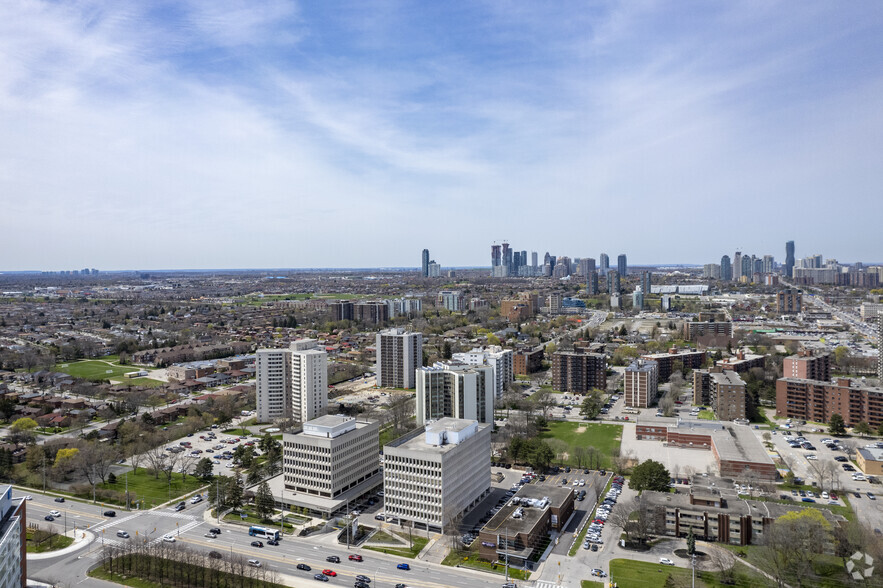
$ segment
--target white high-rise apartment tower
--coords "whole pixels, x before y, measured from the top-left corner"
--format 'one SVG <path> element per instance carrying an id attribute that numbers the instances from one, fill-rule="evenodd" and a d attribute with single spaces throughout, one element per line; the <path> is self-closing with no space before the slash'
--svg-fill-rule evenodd
<path id="1" fill-rule="evenodd" d="M 301 422 L 309 421 L 323 414 L 327 405 L 327 355 L 324 350 L 318 348 L 315 340 L 306 339 L 293 342 L 288 349 L 259 349 L 256 355 L 256 385 L 257 417 L 260 422 L 291 418 Z"/>
<path id="2" fill-rule="evenodd" d="M 422 333 L 407 332 L 402 328 L 391 328 L 379 332 L 376 336 L 376 382 L 379 387 L 414 389 L 416 384 L 415 370 L 423 364 L 422 340 Z"/>
<path id="3" fill-rule="evenodd" d="M 488 365 L 494 368 L 494 394 L 497 400 L 501 400 L 506 385 L 514 380 L 514 351 L 497 346 L 490 346 L 485 349 L 475 348 L 468 352 L 454 353 L 451 359 L 471 365 Z"/>

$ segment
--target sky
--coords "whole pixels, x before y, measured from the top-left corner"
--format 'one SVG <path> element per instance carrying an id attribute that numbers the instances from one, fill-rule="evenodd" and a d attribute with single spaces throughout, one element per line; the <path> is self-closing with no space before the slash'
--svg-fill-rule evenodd
<path id="1" fill-rule="evenodd" d="M 627 254 L 631 264 L 711 263 L 737 250 L 784 259 L 784 241 L 795 240 L 797 258 L 817 253 L 844 261 L 883 261 L 883 2 L 531 1 L 363 2 L 247 0 L 101 1 L 3 0 L 0 14 L 0 270 L 352 267 L 418 266 L 424 246 L 442 266 L 490 266 L 490 244 L 506 240 L 516 249 L 576 257 Z"/>

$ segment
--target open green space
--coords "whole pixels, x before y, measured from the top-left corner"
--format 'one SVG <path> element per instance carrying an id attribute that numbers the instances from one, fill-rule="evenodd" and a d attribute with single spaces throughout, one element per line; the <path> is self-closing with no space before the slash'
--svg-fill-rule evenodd
<path id="1" fill-rule="evenodd" d="M 411 545 L 410 549 L 407 545 L 403 545 L 400 547 L 383 547 L 365 546 L 366 549 L 407 558 L 414 559 L 426 545 L 430 539 L 424 537 L 414 536 L 411 539 Z"/>
<path id="2" fill-rule="evenodd" d="M 144 369 L 136 366 L 126 365 L 121 365 L 117 363 L 118 359 L 116 356 L 109 356 L 105 358 L 90 360 L 83 360 L 57 364 L 53 366 L 52 371 L 65 373 L 75 378 L 91 380 L 117 379 L 124 378 L 124 374 Z"/>
<path id="3" fill-rule="evenodd" d="M 279 527 L 285 534 L 292 534 L 295 528 L 295 524 L 299 524 L 298 521 L 308 522 L 311 519 L 307 519 L 297 516 L 293 524 L 291 518 L 297 515 L 288 515 L 284 524 L 284 531 L 280 526 L 279 522 L 272 520 L 260 519 L 251 508 L 243 508 L 236 512 L 232 512 L 224 515 L 223 520 L 232 524 L 236 524 L 245 526 L 258 525 L 273 528 Z"/>
<path id="4" fill-rule="evenodd" d="M 123 506 L 125 505 L 126 480 L 128 483 L 128 488 L 130 499 L 130 505 L 134 505 L 135 501 L 142 500 L 141 508 L 151 508 L 167 502 L 172 499 L 179 498 L 193 493 L 207 484 L 200 479 L 189 475 L 182 481 L 181 473 L 173 473 L 170 482 L 162 472 L 158 478 L 143 468 L 139 468 L 138 473 L 134 473 L 130 470 L 127 475 L 121 474 L 117 475 L 115 484 L 101 483 L 96 486 L 99 494 L 98 499 L 103 502 L 110 502 Z M 88 499 L 92 498 L 91 491 L 79 494 L 80 497 Z"/>
<path id="5" fill-rule="evenodd" d="M 581 583 L 581 588 L 582 588 L 605 587 L 604 583 L 600 582 L 596 582 L 587 580 L 582 580 Z"/>
<path id="6" fill-rule="evenodd" d="M 609 469 L 612 463 L 612 456 L 614 451 L 618 452 L 621 443 L 622 425 L 585 422 L 552 421 L 548 423 L 547 428 L 537 436 L 547 441 L 558 440 L 566 446 L 564 453 L 558 455 L 556 462 L 574 466 L 578 465 L 573 453 L 577 447 L 593 447 L 600 453 L 601 467 Z M 557 447 L 553 447 L 557 454 Z M 583 467 L 587 467 L 584 461 Z"/>
<path id="7" fill-rule="evenodd" d="M 850 579 L 847 575 L 841 559 L 832 555 L 819 554 L 813 557 L 812 574 L 803 580 L 802 585 L 807 587 L 820 588 L 832 588 L 850 585 Z M 772 573 L 766 569 L 768 565 L 763 556 L 763 547 L 754 545 L 740 546 L 719 544 L 734 552 L 741 558 L 760 569 Z M 796 578 L 786 577 L 785 582 L 797 587 Z"/>
<path id="8" fill-rule="evenodd" d="M 145 377 L 139 378 L 122 378 L 119 383 L 125 385 L 129 384 L 145 388 L 157 388 L 166 385 L 166 383 L 159 380 L 156 380 Z"/>
<path id="9" fill-rule="evenodd" d="M 494 563 L 479 559 L 477 549 L 466 551 L 452 550 L 445 558 L 442 562 L 442 565 L 451 566 L 457 566 L 491 572 L 501 575 L 505 575 L 506 571 L 505 566 L 499 563 Z M 508 571 L 509 577 L 520 580 L 527 580 L 530 574 L 530 572 L 515 568 L 510 567 Z"/>
<path id="10" fill-rule="evenodd" d="M 691 586 L 692 569 L 624 559 L 615 559 L 610 562 L 610 576 L 609 581 L 631 588 L 665 588 L 667 579 L 669 575 L 680 585 Z M 735 583 L 724 585 L 719 581 L 717 573 L 696 571 L 696 587 L 721 588 L 725 586 L 733 586 L 739 588 L 753 588 L 770 584 L 767 579 L 746 567 L 735 564 L 734 575 Z"/>
<path id="11" fill-rule="evenodd" d="M 57 534 L 50 534 L 44 531 L 38 531 L 36 532 L 32 529 L 28 529 L 26 539 L 26 549 L 28 553 L 42 553 L 62 549 L 72 544 L 75 539 Z"/>
<path id="12" fill-rule="evenodd" d="M 699 419 L 710 420 L 715 420 L 715 415 L 713 411 L 709 410 L 703 410 L 698 413 L 698 417 Z"/>

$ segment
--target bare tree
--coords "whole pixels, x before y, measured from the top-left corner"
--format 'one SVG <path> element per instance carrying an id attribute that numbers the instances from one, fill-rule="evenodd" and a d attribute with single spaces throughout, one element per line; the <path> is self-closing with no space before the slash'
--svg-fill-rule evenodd
<path id="1" fill-rule="evenodd" d="M 723 584 L 734 584 L 735 576 L 734 572 L 735 558 L 731 551 L 713 546 L 710 546 L 706 551 L 711 567 L 718 572 L 718 580 Z"/>
<path id="2" fill-rule="evenodd" d="M 548 390 L 542 390 L 534 396 L 533 402 L 536 407 L 539 408 L 544 419 L 548 417 L 549 410 L 557 404 L 557 400 L 554 395 Z"/>
<path id="3" fill-rule="evenodd" d="M 401 432 L 405 430 L 409 421 L 414 412 L 414 397 L 407 393 L 392 393 L 392 397 L 389 403 L 389 407 L 388 411 L 392 418 L 393 426 L 397 432 Z"/>
<path id="4" fill-rule="evenodd" d="M 153 470 L 155 478 L 159 478 L 159 473 L 166 467 L 166 463 L 168 456 L 162 445 L 158 445 L 145 452 L 144 457 L 151 470 Z"/>

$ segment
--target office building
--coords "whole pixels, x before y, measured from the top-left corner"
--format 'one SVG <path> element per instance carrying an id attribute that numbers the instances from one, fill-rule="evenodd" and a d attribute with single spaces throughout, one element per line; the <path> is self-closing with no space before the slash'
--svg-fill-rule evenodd
<path id="1" fill-rule="evenodd" d="M 430 254 L 428 249 L 423 249 L 422 254 L 421 272 L 423 277 L 429 277 L 429 270 Z"/>
<path id="2" fill-rule="evenodd" d="M 492 388 L 496 399 L 501 399 L 506 386 L 514 380 L 514 351 L 497 346 L 490 346 L 486 349 L 476 348 L 468 352 L 455 353 L 452 357 L 453 360 L 469 365 L 480 366 L 490 366 L 493 371 L 493 383 Z"/>
<path id="3" fill-rule="evenodd" d="M 799 314 L 802 310 L 802 291 L 796 289 L 789 288 L 778 291 L 777 295 L 777 313 L 782 314 Z"/>
<path id="4" fill-rule="evenodd" d="M 674 365 L 679 361 L 685 370 L 699 369 L 702 365 L 706 358 L 706 352 L 689 349 L 680 350 L 676 347 L 671 347 L 667 353 L 646 354 L 642 356 L 642 359 L 656 361 L 659 367 L 659 381 L 664 383 L 668 381 L 672 373 Z"/>
<path id="5" fill-rule="evenodd" d="M 783 361 L 783 377 L 790 378 L 825 381 L 830 381 L 831 377 L 830 370 L 830 355 L 826 353 L 816 352 L 810 349 L 803 349 L 794 355 L 786 357 Z"/>
<path id="6" fill-rule="evenodd" d="M 418 425 L 448 417 L 473 420 L 483 423 L 493 423 L 494 407 L 494 369 L 487 365 L 469 365 L 454 361 L 451 362 L 438 362 L 430 367 L 421 367 L 416 370 L 416 421 Z"/>
<path id="7" fill-rule="evenodd" d="M 729 256 L 725 255 L 721 257 L 720 268 L 720 279 L 723 281 L 732 281 L 733 277 L 732 267 Z"/>
<path id="8" fill-rule="evenodd" d="M 409 433 L 383 448 L 384 509 L 387 520 L 398 519 L 400 524 L 439 533 L 456 522 L 490 493 L 491 424 L 480 424 L 476 421 L 450 418 L 443 418 Z"/>
<path id="9" fill-rule="evenodd" d="M 619 254 L 617 262 L 617 270 L 619 273 L 619 275 L 624 277 L 627 276 L 627 256 L 624 254 Z"/>
<path id="10" fill-rule="evenodd" d="M 784 268 L 784 275 L 790 278 L 793 274 L 793 270 L 795 263 L 795 258 L 794 251 L 795 253 L 794 241 L 786 241 L 786 254 Z"/>
<path id="11" fill-rule="evenodd" d="M 552 375 L 553 389 L 563 392 L 583 394 L 594 388 L 606 391 L 606 355 L 599 353 L 587 353 L 579 351 L 571 352 L 557 352 L 552 355 Z"/>
<path id="12" fill-rule="evenodd" d="M 632 305 L 634 310 L 639 311 L 643 310 L 644 300 L 644 294 L 641 286 L 637 286 L 632 296 Z"/>
<path id="13" fill-rule="evenodd" d="M 260 423 L 278 419 L 291 419 L 304 422 L 322 415 L 327 407 L 327 353 L 318 347 L 315 340 L 306 339 L 293 342 L 288 349 L 259 349 L 256 354 L 256 386 L 257 416 Z"/>
<path id="14" fill-rule="evenodd" d="M 548 542 L 549 533 L 553 531 L 563 531 L 574 510 L 575 500 L 575 492 L 572 488 L 545 485 L 527 484 L 520 487 L 515 494 L 480 530 L 477 542 L 479 546 L 479 556 L 488 561 L 508 561 L 509 565 L 522 568 L 526 567 L 528 562 L 537 558 Z"/>
<path id="15" fill-rule="evenodd" d="M 776 416 L 809 421 L 827 423 L 833 414 L 841 414 L 846 425 L 852 427 L 862 420 L 875 429 L 883 422 L 883 388 L 866 386 L 860 382 L 845 378 L 837 378 L 834 382 L 784 377 L 776 381 Z"/>
<path id="16" fill-rule="evenodd" d="M 381 482 L 380 467 L 379 426 L 376 421 L 358 421 L 352 417 L 337 415 L 326 415 L 303 423 L 301 428 L 283 434 L 283 464 L 284 483 L 286 491 L 316 496 L 328 499 L 335 499 L 348 492 L 359 487 L 369 490 Z"/>
<path id="17" fill-rule="evenodd" d="M 719 421 L 730 421 L 738 419 L 746 419 L 749 411 L 749 398 L 746 392 L 746 387 L 745 383 L 736 372 L 715 367 L 708 370 L 693 370 L 694 397 L 693 402 L 694 406 L 709 405 Z"/>
<path id="18" fill-rule="evenodd" d="M 13 486 L 6 486 L 0 495 L 0 563 L 0 588 L 24 588 L 27 584 L 26 534 L 27 530 L 26 502 L 23 497 L 13 498 Z"/>
<path id="19" fill-rule="evenodd" d="M 378 387 L 411 389 L 415 388 L 415 370 L 423 364 L 422 334 L 409 332 L 402 328 L 391 328 L 379 332 L 376 336 L 376 378 Z"/>
<path id="20" fill-rule="evenodd" d="M 653 361 L 648 361 L 641 359 L 636 359 L 626 369 L 624 373 L 624 400 L 625 406 L 635 408 L 645 408 L 651 406 L 656 402 L 658 394 L 658 364 Z"/>

